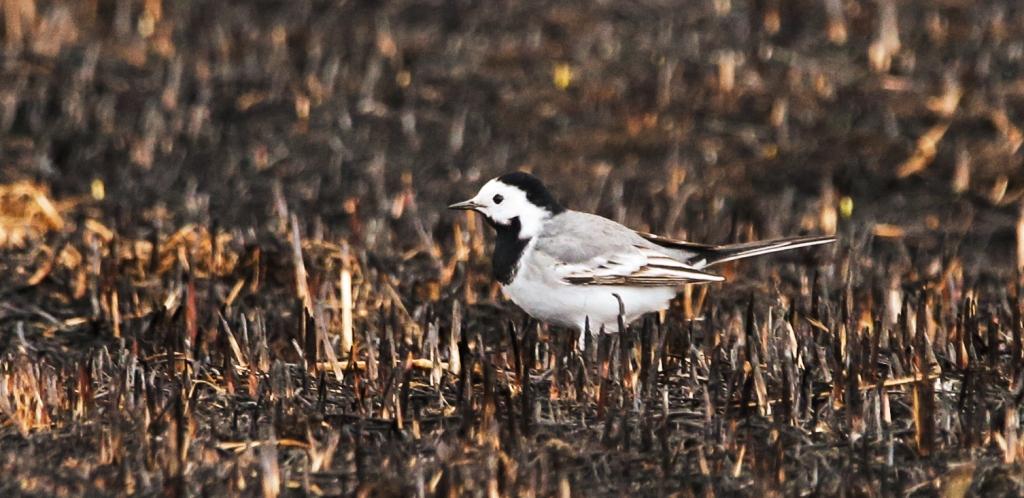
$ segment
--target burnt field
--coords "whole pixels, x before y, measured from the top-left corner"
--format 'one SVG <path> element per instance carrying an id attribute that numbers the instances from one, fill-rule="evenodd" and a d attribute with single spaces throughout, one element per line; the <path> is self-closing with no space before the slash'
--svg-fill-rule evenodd
<path id="1" fill-rule="evenodd" d="M 1024 494 L 1024 331 L 1021 269 L 1024 265 L 1024 8 L 1016 1 L 731 0 L 606 2 L 318 1 L 3 0 L 0 57 L 0 496 L 279 496 L 716 495 L 999 496 Z M 492 177 L 517 168 L 537 173 L 570 208 L 595 212 L 637 228 L 701 242 L 724 243 L 803 234 L 836 234 L 836 245 L 746 261 L 722 268 L 729 282 L 685 289 L 669 310 L 577 351 L 575 334 L 535 323 L 504 298 L 490 274 L 491 231 L 479 217 L 444 210 Z"/>

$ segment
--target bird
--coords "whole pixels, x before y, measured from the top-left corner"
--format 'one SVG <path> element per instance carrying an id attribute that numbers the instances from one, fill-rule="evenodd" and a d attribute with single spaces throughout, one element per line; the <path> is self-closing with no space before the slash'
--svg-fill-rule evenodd
<path id="1" fill-rule="evenodd" d="M 627 325 L 645 314 L 665 309 L 683 286 L 723 281 L 725 277 L 706 271 L 710 267 L 727 262 L 782 251 L 833 243 L 835 236 L 810 236 L 721 245 L 699 244 L 634 230 L 607 218 L 565 208 L 553 195 L 540 179 L 526 172 L 516 171 L 491 179 L 471 199 L 448 206 L 452 210 L 471 210 L 479 213 L 496 232 L 492 261 L 493 276 L 499 282 L 506 297 L 535 319 L 579 332 L 578 348 L 584 350 L 587 329 L 592 334 L 617 332 L 620 313 Z"/>

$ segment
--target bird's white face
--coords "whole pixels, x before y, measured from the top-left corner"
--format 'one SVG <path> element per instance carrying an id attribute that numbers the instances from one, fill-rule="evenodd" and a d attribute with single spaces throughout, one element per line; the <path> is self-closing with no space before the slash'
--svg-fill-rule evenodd
<path id="1" fill-rule="evenodd" d="M 528 198 L 526 192 L 515 186 L 504 183 L 497 179 L 492 179 L 482 187 L 475 197 L 469 200 L 449 206 L 454 209 L 469 209 L 479 212 L 495 225 L 508 226 L 518 218 L 520 229 L 519 237 L 524 239 L 533 237 L 539 233 L 545 221 L 552 216 L 551 212 L 543 207 L 534 204 Z"/>

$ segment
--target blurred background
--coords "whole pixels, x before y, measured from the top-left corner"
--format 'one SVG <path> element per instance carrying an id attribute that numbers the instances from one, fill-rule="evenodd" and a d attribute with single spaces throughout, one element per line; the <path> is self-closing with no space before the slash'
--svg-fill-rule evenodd
<path id="1" fill-rule="evenodd" d="M 488 178 L 513 169 L 527 169 L 543 177 L 566 203 L 639 226 L 719 243 L 749 224 L 759 236 L 835 230 L 847 218 L 868 231 L 880 222 L 882 235 L 916 237 L 943 232 L 981 246 L 1012 235 L 1019 196 L 1024 113 L 1024 12 L 1015 2 L 789 0 L 669 2 L 320 2 L 84 1 L 5 0 L 0 108 L 0 174 L 9 181 L 27 179 L 48 185 L 58 197 L 87 196 L 99 184 L 105 194 L 98 204 L 109 222 L 120 227 L 199 222 L 246 227 L 261 226 L 275 215 L 275 187 L 287 205 L 328 232 L 376 247 L 409 247 L 421 242 L 405 231 L 451 222 L 440 206 L 468 194 Z"/>
<path id="2" fill-rule="evenodd" d="M 0 440 L 2 491 L 15 494 L 309 494 L 580 493 L 787 494 L 855 489 L 866 494 L 1020 492 L 1021 333 L 1017 275 L 1024 262 L 1024 130 L 1024 5 L 1015 0 L 378 1 L 0 0 Z M 734 284 L 687 291 L 664 327 L 660 391 L 637 390 L 643 347 L 636 335 L 637 360 L 613 363 L 611 381 L 592 368 L 610 356 L 583 358 L 559 334 L 531 326 L 499 293 L 488 273 L 490 232 L 480 220 L 443 209 L 511 169 L 534 172 L 570 208 L 599 213 L 635 228 L 711 244 L 823 232 L 841 236 L 837 249 L 760 260 L 726 270 Z M 606 386 L 624 415 L 641 424 L 636 441 L 613 431 Z M 778 400 L 801 408 L 780 422 Z M 798 365 L 782 353 L 791 338 Z M 457 358 L 476 363 L 458 373 Z"/>

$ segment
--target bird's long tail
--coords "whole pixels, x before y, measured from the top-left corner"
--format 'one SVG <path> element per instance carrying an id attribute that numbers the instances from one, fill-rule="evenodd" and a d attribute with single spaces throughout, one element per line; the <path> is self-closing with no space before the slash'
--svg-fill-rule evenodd
<path id="1" fill-rule="evenodd" d="M 773 240 L 721 245 L 707 245 L 675 240 L 649 234 L 640 234 L 650 241 L 663 247 L 683 252 L 687 256 L 686 261 L 696 268 L 701 269 L 726 262 L 758 256 L 782 251 L 831 243 L 835 241 L 835 237 L 828 236 L 794 237 Z"/>

